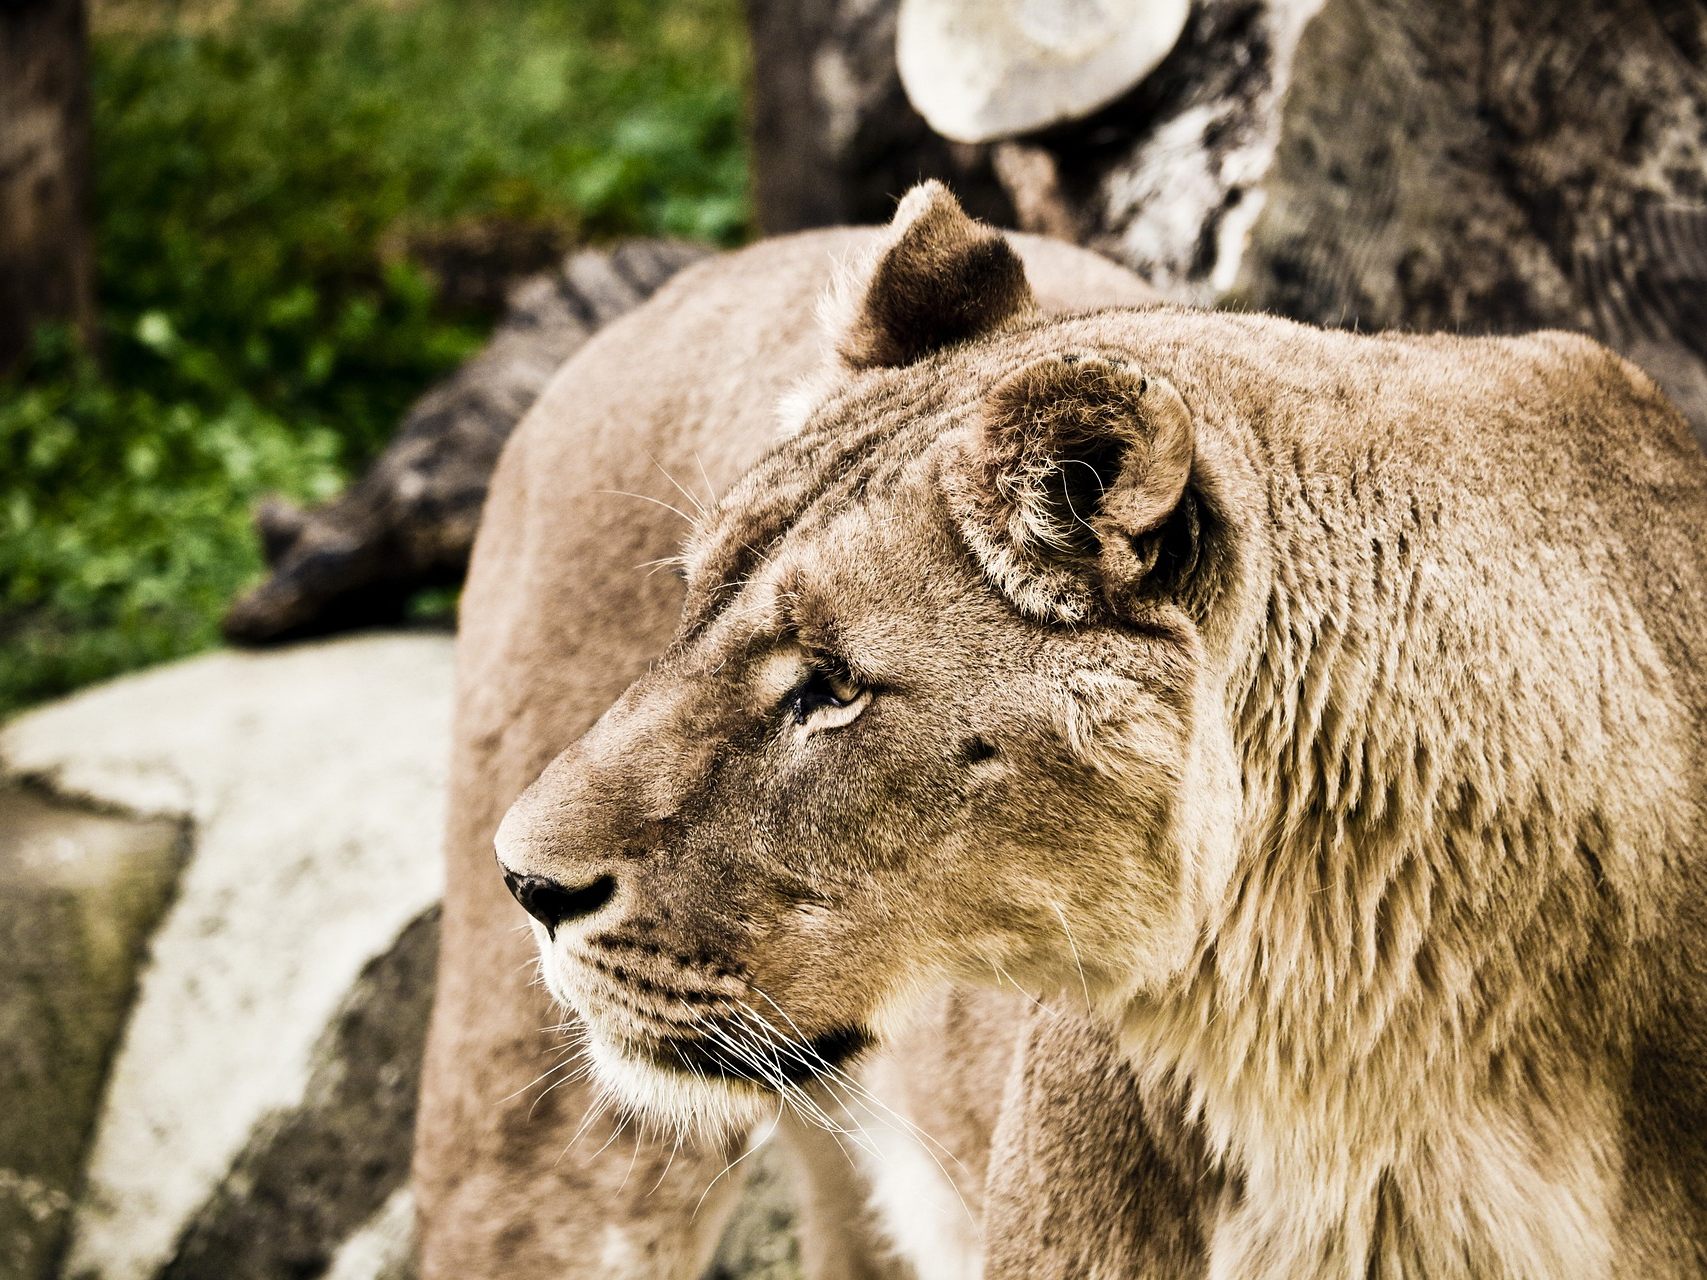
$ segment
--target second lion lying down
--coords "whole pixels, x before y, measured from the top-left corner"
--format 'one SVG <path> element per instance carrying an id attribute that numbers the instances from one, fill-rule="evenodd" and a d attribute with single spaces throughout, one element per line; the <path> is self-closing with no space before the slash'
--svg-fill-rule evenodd
<path id="1" fill-rule="evenodd" d="M 505 879 L 534 920 L 549 989 L 585 1020 L 600 1080 L 632 1108 L 699 1130 L 740 1131 L 894 1037 L 945 984 L 1012 985 L 1089 1007 L 1135 1075 L 1146 1144 L 1168 1154 L 1163 1220 L 1119 1228 L 1167 1241 L 1146 1265 L 1182 1277 L 1699 1275 L 1707 1242 L 1701 904 L 1707 471 L 1682 421 L 1643 375 L 1589 341 L 1557 333 L 1502 340 L 1345 336 L 1276 320 L 1160 307 L 1044 317 L 1010 246 L 929 185 L 911 193 L 872 260 L 846 285 L 825 368 L 790 397 L 780 443 L 699 522 L 682 560 L 689 598 L 675 639 L 652 667 L 509 810 L 496 839 Z M 1020 1276 L 1029 1245 L 991 1238 L 989 1255 Z M 1083 1152 L 1089 1178 L 1144 1153 Z"/>

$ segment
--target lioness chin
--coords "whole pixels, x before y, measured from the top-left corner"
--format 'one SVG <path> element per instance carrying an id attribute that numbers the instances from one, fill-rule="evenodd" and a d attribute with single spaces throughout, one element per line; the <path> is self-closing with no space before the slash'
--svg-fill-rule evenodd
<path id="1" fill-rule="evenodd" d="M 851 274 L 831 315 L 827 364 L 787 399 L 779 443 L 698 521 L 681 560 L 688 598 L 674 641 L 580 741 L 557 757 L 506 814 L 495 841 L 504 879 L 533 920 L 548 988 L 584 1020 L 600 1080 L 639 1112 L 733 1134 L 844 1074 L 946 984 L 1014 987 L 1088 1011 L 1131 1065 L 1147 1142 L 1189 1153 L 1191 1230 L 1167 1274 L 1252 1277 L 1700 1275 L 1707 1243 L 1701 973 L 1704 595 L 1707 471 L 1681 420 L 1642 374 L 1587 340 L 1560 334 L 1488 340 L 1338 335 L 1277 320 L 1161 307 L 1045 317 L 1010 246 L 930 184 L 908 195 L 879 251 Z M 1012 1275 L 1027 1265 L 993 1215 L 984 1233 Z M 1143 1152 L 1070 1152 L 1094 1178 Z"/>

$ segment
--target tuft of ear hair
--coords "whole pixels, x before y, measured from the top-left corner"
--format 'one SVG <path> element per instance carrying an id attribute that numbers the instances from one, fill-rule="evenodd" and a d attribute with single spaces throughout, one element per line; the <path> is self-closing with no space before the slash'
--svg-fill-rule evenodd
<path id="1" fill-rule="evenodd" d="M 1118 617 L 1131 617 L 1142 586 L 1157 568 L 1165 533 L 1184 504 L 1184 537 L 1194 541 L 1197 531 L 1185 496 L 1194 458 L 1194 427 L 1188 408 L 1170 383 L 1129 369 L 1122 360 L 1101 355 L 1062 354 L 1035 361 L 1002 380 L 984 398 L 976 440 L 959 465 L 944 473 L 947 494 L 963 535 L 989 577 L 1028 617 L 1072 623 L 1088 617 L 1099 600 Z"/>
<path id="2" fill-rule="evenodd" d="M 850 312 L 835 346 L 843 365 L 854 370 L 903 367 L 945 347 L 989 333 L 1036 310 L 1020 259 L 1004 236 L 970 218 L 943 184 L 930 180 L 913 188 L 901 201 L 868 273 L 853 286 Z"/>

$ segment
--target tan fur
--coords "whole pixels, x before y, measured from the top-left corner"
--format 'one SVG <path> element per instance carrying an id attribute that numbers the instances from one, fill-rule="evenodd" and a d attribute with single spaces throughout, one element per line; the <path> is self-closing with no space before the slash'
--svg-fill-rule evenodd
<path id="1" fill-rule="evenodd" d="M 1015 289 L 1007 246 L 930 187 L 910 197 L 844 316 L 832 363 L 795 407 L 800 425 L 696 523 L 682 623 L 649 670 L 510 807 L 496 840 L 505 867 L 574 888 L 608 876 L 616 894 L 593 913 L 536 930 L 548 986 L 586 1018 L 599 1079 L 631 1107 L 714 1140 L 815 1095 L 858 1098 L 833 1065 L 875 1042 L 873 1078 L 907 1068 L 920 1019 L 940 1028 L 943 983 L 1027 987 L 1079 1015 L 1034 1013 L 1020 1049 L 978 1053 L 982 1078 L 1007 1077 L 979 1219 L 991 1276 L 1126 1274 L 1233 1277 L 1697 1276 L 1707 1235 L 1701 976 L 1702 637 L 1707 472 L 1680 419 L 1644 376 L 1591 342 L 1560 334 L 1482 340 L 1338 335 L 1266 318 L 1158 308 L 1048 315 Z M 1035 1210 L 1041 1185 L 1083 1226 L 1067 1239 Z M 806 371 L 761 349 L 762 366 L 798 386 Z"/>
<path id="2" fill-rule="evenodd" d="M 837 272 L 870 255 L 877 233 L 840 230 L 767 242 L 689 270 L 638 312 L 608 326 L 565 366 L 512 437 L 498 466 L 462 602 L 445 902 L 438 987 L 418 1117 L 415 1184 L 420 1205 L 423 1276 L 437 1278 L 693 1280 L 700 1274 L 751 1160 L 737 1166 L 700 1199 L 737 1149 L 624 1128 L 596 1119 L 571 1143 L 595 1099 L 591 1086 L 563 1069 L 527 1086 L 562 1063 L 558 1045 L 576 1037 L 541 1033 L 565 1017 L 536 982 L 537 950 L 494 870 L 491 838 L 505 809 L 547 762 L 591 725 L 666 643 L 682 612 L 681 582 L 654 562 L 680 552 L 697 501 L 712 502 L 771 444 L 777 399 L 816 370 L 823 353 L 813 317 Z M 814 1176 L 808 1192 L 813 1276 L 861 1278 L 889 1274 L 883 1250 L 872 1240 L 842 1148 L 821 1131 L 786 1125 L 781 1137 Z M 1051 241 L 1016 238 L 1043 308 L 1142 304 L 1154 296 L 1130 274 L 1095 256 Z M 980 1165 L 992 1116 L 957 1145 L 958 1160 Z"/>

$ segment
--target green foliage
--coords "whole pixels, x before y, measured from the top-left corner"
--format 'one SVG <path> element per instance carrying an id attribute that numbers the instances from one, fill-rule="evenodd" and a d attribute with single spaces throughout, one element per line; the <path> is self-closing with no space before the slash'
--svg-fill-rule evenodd
<path id="1" fill-rule="evenodd" d="M 268 490 L 316 502 L 330 495 L 383 444 L 412 397 L 478 347 L 482 324 L 438 307 L 430 279 L 399 248 L 414 235 L 479 219 L 551 229 L 564 239 L 661 232 L 731 242 L 747 219 L 739 111 L 743 53 L 737 0 L 389 0 L 250 0 L 214 22 L 192 22 L 181 5 L 168 20 L 96 28 L 93 89 L 102 343 L 99 370 L 51 333 L 23 374 L 0 386 L 0 713 L 101 677 L 212 644 L 225 601 L 260 568 L 247 511 Z"/>

